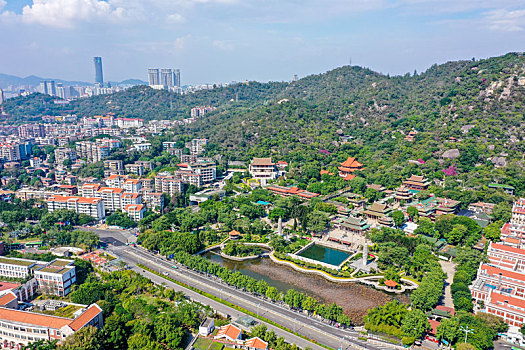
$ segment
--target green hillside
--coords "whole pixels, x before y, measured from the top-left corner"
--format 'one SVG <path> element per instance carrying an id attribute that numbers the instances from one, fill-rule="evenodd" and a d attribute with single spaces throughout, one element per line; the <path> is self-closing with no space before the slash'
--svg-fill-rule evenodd
<path id="1" fill-rule="evenodd" d="M 76 113 L 82 116 L 113 112 L 120 116 L 135 116 L 147 119 L 160 118 L 182 119 L 188 116 L 191 108 L 198 105 L 210 105 L 218 107 L 217 111 L 180 130 L 174 135 L 209 137 L 212 144 L 208 153 L 222 153 L 227 159 L 248 160 L 255 156 L 272 156 L 295 165 L 290 174 L 306 187 L 310 175 L 344 160 L 348 156 L 355 156 L 367 166 L 363 174 L 369 182 L 377 182 L 390 188 L 399 185 L 401 178 L 414 173 L 423 173 L 433 179 L 444 179 L 442 170 L 454 165 L 457 176 L 447 177 L 449 181 L 480 190 L 490 182 L 508 183 L 521 191 L 525 190 L 524 162 L 525 130 L 524 108 L 525 82 L 525 56 L 516 52 L 480 61 L 458 61 L 433 66 L 423 73 L 392 77 L 354 66 L 345 66 L 322 74 L 309 76 L 292 83 L 260 83 L 252 82 L 181 96 L 140 86 L 119 93 L 74 101 L 65 108 L 49 103 L 49 96 L 35 95 L 7 100 L 5 108 L 14 120 L 23 120 L 43 114 Z M 413 142 L 405 141 L 405 135 L 412 130 L 419 132 Z M 459 151 L 459 157 L 451 159 L 442 153 L 451 149 Z"/>

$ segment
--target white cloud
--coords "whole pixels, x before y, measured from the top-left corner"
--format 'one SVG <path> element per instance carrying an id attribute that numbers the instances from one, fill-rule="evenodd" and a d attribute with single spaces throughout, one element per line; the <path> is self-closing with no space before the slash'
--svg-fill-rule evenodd
<path id="1" fill-rule="evenodd" d="M 0 12 L 1 12 L 7 3 L 5 0 L 0 0 Z"/>
<path id="2" fill-rule="evenodd" d="M 183 23 L 186 21 L 184 17 L 182 15 L 178 13 L 174 13 L 167 16 L 167 21 L 170 23 Z"/>
<path id="3" fill-rule="evenodd" d="M 485 18 L 488 22 L 490 29 L 496 31 L 503 31 L 507 32 L 524 31 L 525 29 L 525 9 L 515 10 L 510 11 L 505 9 L 501 9 L 499 10 L 491 11 L 487 13 Z"/>
<path id="4" fill-rule="evenodd" d="M 70 27 L 79 22 L 86 22 L 98 19 L 110 21 L 122 20 L 125 17 L 126 11 L 123 7 L 114 6 L 110 1 L 88 0 L 34 0 L 32 5 L 25 6 L 22 11 L 22 18 L 24 22 L 31 23 L 37 23 L 45 26 L 58 27 Z"/>
<path id="5" fill-rule="evenodd" d="M 235 47 L 232 41 L 230 40 L 214 40 L 212 44 L 212 46 L 221 50 L 231 50 L 235 48 Z"/>
<path id="6" fill-rule="evenodd" d="M 186 42 L 186 40 L 190 37 L 186 36 L 188 37 L 182 37 L 178 38 L 174 41 L 173 42 L 173 46 L 176 50 L 180 50 L 184 49 Z"/>

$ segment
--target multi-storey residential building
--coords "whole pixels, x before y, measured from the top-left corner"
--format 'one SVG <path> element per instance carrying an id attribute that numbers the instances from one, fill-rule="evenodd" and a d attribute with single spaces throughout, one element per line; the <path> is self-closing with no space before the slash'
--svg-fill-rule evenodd
<path id="1" fill-rule="evenodd" d="M 126 164 L 125 167 L 126 173 L 130 173 L 135 174 L 141 176 L 145 174 L 145 170 L 143 165 L 138 164 L 134 163 L 136 164 Z"/>
<path id="2" fill-rule="evenodd" d="M 502 243 L 490 243 L 487 252 L 489 263 L 480 263 L 476 279 L 469 288 L 476 303 L 479 312 L 485 312 L 499 316 L 503 318 L 505 322 L 511 325 L 520 327 L 525 324 L 525 249 L 515 247 L 508 245 L 505 241 Z"/>
<path id="3" fill-rule="evenodd" d="M 168 172 L 160 173 L 155 177 L 155 192 L 166 193 L 171 195 L 175 195 L 183 192 L 184 186 L 182 181 Z"/>
<path id="4" fill-rule="evenodd" d="M 76 143 L 76 150 L 80 158 L 86 158 L 88 162 L 96 162 L 100 161 L 109 156 L 110 152 L 110 145 L 101 145 L 94 142 L 88 141 L 82 141 Z"/>
<path id="5" fill-rule="evenodd" d="M 138 128 L 143 126 L 144 124 L 144 120 L 139 118 L 117 118 L 115 119 L 116 125 L 120 128 Z"/>
<path id="6" fill-rule="evenodd" d="M 204 183 L 210 183 L 216 180 L 216 166 L 214 162 L 205 160 L 198 160 L 189 164 L 183 163 L 178 164 L 178 165 L 182 171 L 189 172 L 201 176 L 201 181 Z"/>
<path id="7" fill-rule="evenodd" d="M 512 214 L 510 222 L 506 223 L 503 227 L 501 231 L 501 240 L 507 244 L 513 245 L 519 248 L 525 248 L 525 198 L 519 198 L 514 204 L 512 210 Z"/>
<path id="8" fill-rule="evenodd" d="M 0 346 L 5 349 L 20 349 L 24 348 L 29 344 L 38 341 L 56 341 L 60 344 L 69 336 L 81 329 L 89 325 L 99 328 L 103 328 L 103 313 L 101 308 L 97 304 L 93 304 L 80 310 L 74 319 L 52 316 L 34 312 L 22 311 L 17 309 L 16 297 L 12 292 L 0 297 Z"/>
<path id="9" fill-rule="evenodd" d="M 59 147 L 54 150 L 55 160 L 57 164 L 61 165 L 63 164 L 65 160 L 69 160 L 73 162 L 74 162 L 78 159 L 76 150 L 69 148 Z"/>
<path id="10" fill-rule="evenodd" d="M 50 212 L 61 209 L 65 209 L 72 210 L 80 214 L 85 214 L 91 216 L 97 220 L 101 220 L 105 217 L 105 213 L 104 202 L 99 198 L 93 198 L 70 196 L 61 196 L 55 195 L 46 200 L 47 205 Z"/>
<path id="11" fill-rule="evenodd" d="M 45 137 L 46 135 L 45 126 L 42 124 L 23 124 L 25 125 L 20 125 L 18 128 L 18 136 L 22 138 L 41 137 Z"/>
<path id="12" fill-rule="evenodd" d="M 128 212 L 126 208 L 130 205 L 138 205 L 142 204 L 142 194 L 136 193 L 127 193 L 124 188 L 101 187 L 99 184 L 84 184 L 81 189 L 81 194 L 91 196 L 95 198 L 100 198 L 104 203 L 105 210 L 110 213 L 119 210 L 127 213 Z M 142 214 L 135 214 L 136 208 L 133 208 L 134 212 L 130 216 L 134 218 L 138 215 L 144 215 Z M 134 178 L 129 180 L 135 180 Z"/>
<path id="13" fill-rule="evenodd" d="M 154 166 L 152 161 L 137 161 L 133 164 L 135 164 L 143 166 L 146 173 L 154 169 Z"/>
<path id="14" fill-rule="evenodd" d="M 154 192 L 155 187 L 154 189 L 155 180 L 150 178 L 140 178 L 139 181 L 141 185 L 141 190 L 145 191 Z"/>
<path id="15" fill-rule="evenodd" d="M 15 161 L 19 161 L 22 159 L 21 157 L 19 145 L 17 144 L 1 143 L 0 146 L 0 161 L 9 162 Z"/>
<path id="16" fill-rule="evenodd" d="M 113 212 L 119 209 L 122 209 L 122 203 L 121 199 L 123 192 L 124 194 L 124 189 L 120 188 L 101 187 L 95 192 L 94 196 L 103 200 L 104 204 L 104 207 L 107 212 Z"/>
<path id="17" fill-rule="evenodd" d="M 128 178 L 124 180 L 123 187 L 126 192 L 133 193 L 139 193 L 142 184 L 140 180 L 138 179 Z"/>
<path id="18" fill-rule="evenodd" d="M 176 142 L 163 142 L 163 150 L 168 152 L 176 157 L 180 157 L 182 154 L 182 149 L 178 148 L 177 147 L 178 143 Z"/>
<path id="19" fill-rule="evenodd" d="M 104 160 L 104 167 L 106 170 L 110 170 L 117 171 L 124 170 L 123 161 L 121 160 Z"/>
<path id="20" fill-rule="evenodd" d="M 192 141 L 187 143 L 186 147 L 190 149 L 190 153 L 193 155 L 198 155 L 204 152 L 205 148 L 208 144 L 208 139 L 193 139 Z"/>
<path id="21" fill-rule="evenodd" d="M 34 199 L 43 199 L 45 200 L 53 196 L 59 195 L 62 196 L 67 196 L 70 194 L 66 191 L 55 191 L 39 189 L 36 189 L 24 187 L 16 191 L 15 197 L 23 201 Z"/>
<path id="22" fill-rule="evenodd" d="M 144 216 L 145 211 L 146 213 L 146 207 L 142 204 L 129 204 L 125 207 L 124 211 L 129 215 L 129 217 L 135 221 L 140 221 Z"/>
<path id="23" fill-rule="evenodd" d="M 141 152 L 148 150 L 151 148 L 151 143 L 141 143 L 137 144 L 133 144 L 132 146 L 136 151 Z"/>
<path id="24" fill-rule="evenodd" d="M 162 213 L 164 208 L 164 197 L 163 193 L 144 191 L 142 194 L 143 201 L 146 205 L 148 209 L 157 213 Z"/>
<path id="25" fill-rule="evenodd" d="M 40 289 L 43 293 L 61 296 L 65 296 L 69 294 L 72 286 L 76 281 L 76 272 L 73 260 L 55 259 L 52 262 L 40 267 L 34 269 L 34 275 Z"/>
<path id="26" fill-rule="evenodd" d="M 215 107 L 207 106 L 204 106 L 200 107 L 195 107 L 191 109 L 190 114 L 192 118 L 196 118 L 201 117 L 208 113 L 216 110 L 217 108 Z"/>
<path id="27" fill-rule="evenodd" d="M 249 171 L 251 175 L 254 179 L 258 180 L 261 185 L 264 186 L 268 183 L 269 180 L 275 180 L 278 174 L 276 166 L 273 162 L 271 158 L 254 158 L 249 166 Z"/>

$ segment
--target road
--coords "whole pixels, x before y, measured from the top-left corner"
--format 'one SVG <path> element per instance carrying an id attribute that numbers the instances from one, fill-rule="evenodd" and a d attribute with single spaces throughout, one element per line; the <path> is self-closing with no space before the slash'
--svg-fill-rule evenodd
<path id="1" fill-rule="evenodd" d="M 139 247 L 127 246 L 112 236 L 113 244 L 107 249 L 118 256 L 132 267 L 139 263 L 162 273 L 166 272 L 171 277 L 181 282 L 225 300 L 279 324 L 319 343 L 334 349 L 340 348 L 347 349 L 369 349 L 373 350 L 386 349 L 393 349 L 394 346 L 387 344 L 372 345 L 358 339 L 359 332 L 337 328 L 307 315 L 291 310 L 285 305 L 271 302 L 265 299 L 240 290 L 230 286 L 211 276 L 207 276 L 182 267 L 175 270 L 172 263 Z M 141 274 L 157 282 L 161 281 L 169 287 L 174 289 L 183 291 L 188 296 L 221 312 L 236 316 L 242 314 L 234 310 L 190 290 L 141 269 L 134 268 Z M 267 325 L 269 329 L 274 329 L 276 333 L 303 348 L 308 346 L 313 349 L 322 349 L 316 345 L 281 329 Z"/>

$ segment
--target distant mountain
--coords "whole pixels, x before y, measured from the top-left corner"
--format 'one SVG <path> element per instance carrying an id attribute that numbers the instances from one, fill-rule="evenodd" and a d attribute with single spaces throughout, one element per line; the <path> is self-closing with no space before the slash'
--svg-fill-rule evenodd
<path id="1" fill-rule="evenodd" d="M 28 76 L 24 78 L 12 75 L 4 74 L 0 73 L 0 88 L 6 89 L 10 85 L 24 85 L 28 86 L 37 87 L 41 81 L 46 80 L 52 80 L 57 83 L 61 83 L 65 85 L 86 86 L 93 85 L 93 83 L 81 81 L 70 81 L 54 78 L 44 78 L 33 75 Z M 137 85 L 148 84 L 140 79 L 129 79 L 119 82 L 109 82 L 113 85 Z"/>

